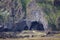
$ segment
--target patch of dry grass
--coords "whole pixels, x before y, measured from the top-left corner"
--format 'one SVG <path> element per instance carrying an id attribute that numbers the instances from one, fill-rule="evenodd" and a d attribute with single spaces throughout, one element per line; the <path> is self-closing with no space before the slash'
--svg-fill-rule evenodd
<path id="1" fill-rule="evenodd" d="M 60 40 L 60 33 L 58 34 L 53 34 L 53 36 L 47 36 L 49 37 L 45 36 L 47 37 L 41 37 L 39 36 L 35 37 L 31 37 L 19 38 L 5 38 L 7 39 L 0 38 L 0 40 Z M 38 34 L 38 33 L 37 32 L 37 34 Z"/>
<path id="2" fill-rule="evenodd" d="M 60 38 L 56 38 L 50 37 L 36 37 L 32 38 L 12 38 L 0 39 L 1 40 L 60 40 Z"/>

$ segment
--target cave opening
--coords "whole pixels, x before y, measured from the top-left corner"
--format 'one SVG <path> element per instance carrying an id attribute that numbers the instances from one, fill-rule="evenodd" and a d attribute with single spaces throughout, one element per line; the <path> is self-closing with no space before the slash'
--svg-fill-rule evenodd
<path id="1" fill-rule="evenodd" d="M 28 30 L 28 26 L 26 26 L 25 25 L 24 30 Z"/>
<path id="2" fill-rule="evenodd" d="M 31 30 L 33 30 L 44 31 L 44 28 L 42 23 L 35 21 L 31 23 L 30 31 Z"/>

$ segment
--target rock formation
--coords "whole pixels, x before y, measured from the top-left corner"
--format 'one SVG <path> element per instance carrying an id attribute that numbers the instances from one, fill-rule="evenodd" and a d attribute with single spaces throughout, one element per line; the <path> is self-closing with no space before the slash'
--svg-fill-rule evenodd
<path id="1" fill-rule="evenodd" d="M 32 0 L 27 4 L 26 9 L 26 18 L 24 20 L 23 16 L 24 18 L 24 13 L 22 11 L 22 6 L 19 0 L 18 1 L 16 0 L 6 0 L 1 2 L 3 2 L 2 6 L 1 4 L 0 6 L 1 8 L 1 6 L 9 12 L 8 23 L 8 28 L 10 29 L 17 30 L 18 28 L 19 31 L 24 30 L 28 25 L 28 29 L 32 28 L 31 27 L 32 22 L 36 22 L 35 21 L 42 24 L 45 31 L 48 30 L 48 23 L 45 17 L 45 13 L 43 12 L 42 7 L 39 7 L 35 1 L 36 0 Z M 27 24 L 27 25 L 26 26 L 26 24 Z"/>
<path id="2" fill-rule="evenodd" d="M 27 10 L 26 8 L 27 12 L 26 17 L 26 22 L 29 28 L 30 28 L 32 22 L 36 21 L 42 23 L 45 31 L 46 30 L 48 29 L 48 23 L 45 17 L 45 13 L 43 12 L 42 7 L 39 7 L 35 1 L 36 0 L 31 0 L 31 2 L 27 4 L 27 8 L 26 6 Z"/>

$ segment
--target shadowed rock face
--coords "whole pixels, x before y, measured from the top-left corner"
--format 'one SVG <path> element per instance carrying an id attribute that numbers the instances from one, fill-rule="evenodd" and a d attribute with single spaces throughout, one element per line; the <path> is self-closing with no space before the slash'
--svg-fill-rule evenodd
<path id="1" fill-rule="evenodd" d="M 54 6 L 57 6 L 55 7 L 60 6 L 60 0 L 54 0 Z"/>
<path id="2" fill-rule="evenodd" d="M 27 30 L 27 28 L 26 21 L 21 21 L 17 23 L 14 31 L 18 31 Z M 13 29 L 14 29 L 14 28 L 13 27 Z"/>
<path id="3" fill-rule="evenodd" d="M 60 10 L 60 0 L 54 0 L 54 6 L 57 7 L 58 10 Z"/>
<path id="4" fill-rule="evenodd" d="M 44 31 L 43 24 L 39 22 L 35 21 L 31 22 L 31 24 L 30 29 L 29 28 L 26 23 L 26 21 L 22 21 L 16 24 L 18 25 L 16 26 L 15 31 L 19 31 L 26 30 L 34 30 Z"/>

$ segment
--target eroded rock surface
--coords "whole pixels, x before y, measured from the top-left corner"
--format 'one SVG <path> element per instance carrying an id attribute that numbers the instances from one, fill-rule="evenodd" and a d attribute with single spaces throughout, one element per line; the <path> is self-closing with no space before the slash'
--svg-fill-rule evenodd
<path id="1" fill-rule="evenodd" d="M 45 30 L 49 29 L 48 28 L 48 23 L 45 17 L 45 13 L 43 12 L 42 7 L 39 7 L 35 1 L 36 0 L 31 0 L 31 2 L 27 4 L 27 12 L 26 21 L 28 22 L 26 22 L 29 28 L 30 28 L 31 24 L 31 22 L 35 21 L 39 22 L 43 24 Z"/>

